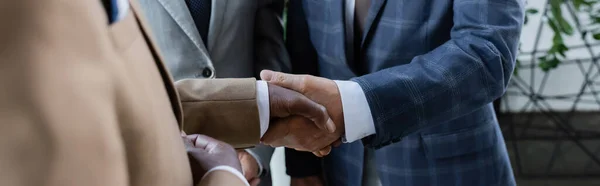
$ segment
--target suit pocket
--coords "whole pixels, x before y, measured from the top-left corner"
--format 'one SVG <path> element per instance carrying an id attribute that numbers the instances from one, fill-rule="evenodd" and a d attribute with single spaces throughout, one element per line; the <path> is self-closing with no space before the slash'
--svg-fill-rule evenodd
<path id="1" fill-rule="evenodd" d="M 496 123 L 489 121 L 471 128 L 463 129 L 453 133 L 433 134 L 422 134 L 421 137 L 422 138 L 427 157 L 431 159 L 437 159 L 453 157 L 478 152 L 482 150 L 487 149 L 495 145 L 497 138 L 495 128 Z"/>

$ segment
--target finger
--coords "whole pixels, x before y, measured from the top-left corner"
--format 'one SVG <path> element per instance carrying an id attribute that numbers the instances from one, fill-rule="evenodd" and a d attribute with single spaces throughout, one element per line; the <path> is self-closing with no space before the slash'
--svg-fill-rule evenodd
<path id="1" fill-rule="evenodd" d="M 186 136 L 182 136 L 182 137 L 184 141 L 185 146 L 188 148 L 196 148 L 195 145 L 195 143 L 197 135 L 184 135 Z"/>
<path id="2" fill-rule="evenodd" d="M 238 158 L 242 164 L 243 166 L 243 162 L 242 161 L 245 155 L 246 157 L 247 153 L 245 150 L 239 149 L 241 150 L 236 150 Z"/>
<path id="3" fill-rule="evenodd" d="M 304 82 L 303 75 L 295 75 L 278 72 L 273 71 L 269 70 L 262 70 L 260 74 L 261 79 L 273 84 L 302 93 L 304 89 L 305 86 Z"/>
<path id="4" fill-rule="evenodd" d="M 248 154 L 249 153 L 244 150 L 238 150 L 238 159 L 241 165 L 242 171 L 242 173 L 247 180 L 250 180 L 256 177 L 256 171 L 251 169 L 257 168 L 255 169 L 257 170 L 258 169 L 258 165 L 254 166 L 251 164 L 257 164 L 257 162 L 252 162 L 248 159 L 250 158 L 254 159 L 253 158 L 252 156 Z"/>
<path id="5" fill-rule="evenodd" d="M 322 149 L 318 151 L 321 156 L 322 157 L 327 155 L 331 152 L 332 148 L 331 146 L 326 146 L 328 147 L 325 147 Z"/>
<path id="6" fill-rule="evenodd" d="M 324 155 L 323 155 L 318 151 L 314 152 L 312 152 L 315 156 L 320 157 L 324 157 Z"/>
<path id="7" fill-rule="evenodd" d="M 186 151 L 192 156 L 198 160 L 202 160 L 209 156 L 209 152 L 207 150 L 199 148 L 187 148 Z"/>
<path id="8" fill-rule="evenodd" d="M 333 144 L 332 143 L 333 147 L 339 147 L 342 143 L 341 139 L 336 140 Z"/>
<path id="9" fill-rule="evenodd" d="M 251 186 L 258 186 L 258 185 L 260 182 L 260 178 L 253 178 L 253 179 L 249 181 L 250 185 Z"/>
<path id="10" fill-rule="evenodd" d="M 194 135 L 188 135 L 188 138 L 191 138 L 193 143 L 196 148 L 207 149 L 208 149 L 212 148 L 216 146 L 221 142 L 211 137 L 204 135 L 200 135 L 196 134 Z"/>
<path id="11" fill-rule="evenodd" d="M 331 119 L 325 107 L 303 96 L 299 96 L 292 100 L 289 104 L 289 108 L 290 114 L 294 114 L 298 115 L 303 116 L 311 120 L 319 129 L 326 130 L 330 133 L 334 133 L 336 129 L 335 125 Z"/>

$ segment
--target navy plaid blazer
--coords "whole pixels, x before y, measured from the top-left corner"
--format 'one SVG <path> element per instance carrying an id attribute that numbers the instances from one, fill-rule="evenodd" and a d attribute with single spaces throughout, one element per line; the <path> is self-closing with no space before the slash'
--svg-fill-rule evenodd
<path id="1" fill-rule="evenodd" d="M 376 134 L 359 141 L 336 148 L 324 160 L 324 168 L 328 185 L 360 185 L 362 177 L 364 148 L 375 148 L 376 167 L 383 185 L 452 185 L 495 186 L 516 185 L 502 135 L 491 102 L 503 95 L 514 68 L 521 29 L 524 19 L 524 0 L 372 0 L 362 41 L 358 55 L 346 53 L 344 18 L 344 0 L 290 0 L 288 16 L 287 44 L 295 73 L 309 73 L 332 79 L 351 80 L 359 83 L 365 92 L 376 128 Z M 293 158 L 293 153 L 286 152 L 288 165 L 306 161 Z"/>

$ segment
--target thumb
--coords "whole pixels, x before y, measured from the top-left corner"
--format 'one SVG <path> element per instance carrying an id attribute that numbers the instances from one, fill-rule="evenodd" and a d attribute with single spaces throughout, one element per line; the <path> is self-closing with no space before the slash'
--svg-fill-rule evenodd
<path id="1" fill-rule="evenodd" d="M 252 186 L 258 186 L 260 182 L 260 178 L 253 178 L 253 179 L 249 181 L 249 184 Z"/>
<path id="2" fill-rule="evenodd" d="M 220 141 L 205 135 L 194 135 L 193 138 L 194 138 L 193 143 L 194 141 L 194 146 L 197 148 L 203 149 L 209 151 L 214 148 L 217 147 L 220 142 Z"/>
<path id="3" fill-rule="evenodd" d="M 262 80 L 267 81 L 271 81 L 272 77 L 275 72 L 274 72 L 270 70 L 263 70 L 260 72 L 260 76 Z"/>
<path id="4" fill-rule="evenodd" d="M 279 72 L 272 71 L 270 70 L 262 70 L 260 74 L 261 79 L 268 82 L 281 87 L 293 90 L 297 92 L 301 92 L 302 94 L 305 85 L 304 84 L 304 76 L 302 75 L 296 75 Z"/>

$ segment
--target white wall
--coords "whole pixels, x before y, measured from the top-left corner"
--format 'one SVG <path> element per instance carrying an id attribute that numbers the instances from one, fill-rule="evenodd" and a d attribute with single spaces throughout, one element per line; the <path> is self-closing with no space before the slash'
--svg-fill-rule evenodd
<path id="1" fill-rule="evenodd" d="M 580 70 L 575 63 L 570 65 L 561 65 L 556 69 L 551 71 L 548 77 L 548 82 L 542 94 L 548 96 L 578 93 L 582 86 L 584 78 Z M 521 38 L 521 49 L 523 53 L 529 53 L 533 51 L 538 28 L 542 20 L 542 9 L 547 1 L 545 0 L 528 0 L 528 8 L 534 7 L 541 11 L 536 15 L 530 16 L 528 24 L 524 26 Z M 508 101 L 508 105 L 503 104 L 502 110 L 514 112 L 521 111 L 522 106 L 526 103 L 528 99 L 523 97 L 513 96 L 507 94 L 504 99 Z M 542 30 L 538 50 L 546 50 L 550 48 L 552 43 L 553 32 L 546 24 Z M 580 49 L 572 49 L 566 53 L 568 59 L 588 59 L 592 56 L 585 47 Z M 573 104 L 573 101 L 549 100 L 548 103 L 553 109 L 560 110 L 569 110 Z M 584 41 L 580 37 L 580 33 L 576 32 L 573 36 L 564 38 L 567 46 L 576 46 L 583 45 Z M 537 68 L 534 73 L 534 79 L 535 89 L 539 89 L 543 76 L 544 72 Z M 576 108 L 583 111 L 599 110 L 598 104 L 591 104 L 579 104 Z M 531 83 L 530 79 L 532 74 L 530 70 L 520 70 L 518 73 L 527 84 Z M 531 64 L 532 55 L 521 55 L 519 58 L 523 64 Z M 599 55 L 600 48 L 594 46 L 593 53 Z M 595 100 L 591 95 L 582 97 L 584 100 Z M 590 34 L 586 39 L 591 43 L 598 43 L 592 39 Z M 568 14 L 567 7 L 563 7 L 563 13 Z M 600 86 L 592 86 L 595 90 L 600 91 Z M 587 69 L 590 64 L 589 62 L 582 65 Z M 509 91 L 518 90 L 514 87 L 509 87 Z M 572 20 L 572 16 L 566 16 L 567 20 Z M 594 69 L 592 75 L 598 71 Z M 583 19 L 587 16 L 579 16 Z M 532 111 L 532 109 L 527 109 L 527 111 Z M 540 53 L 535 58 L 539 57 Z"/>

